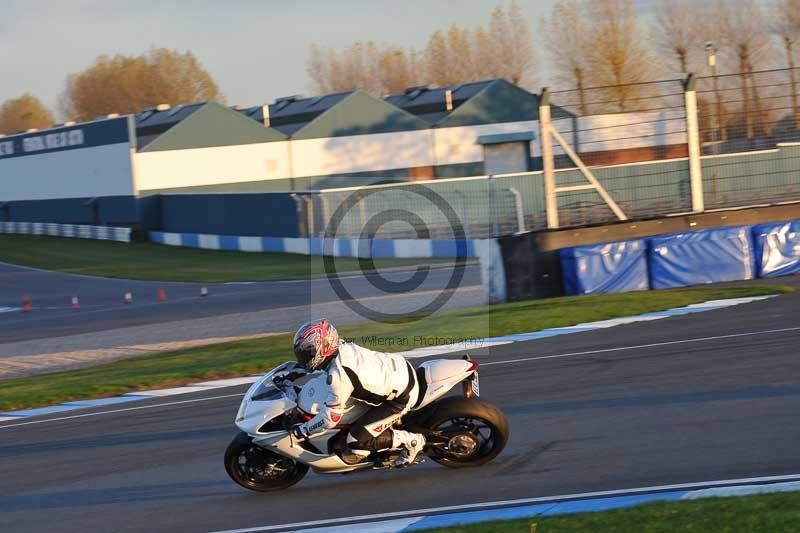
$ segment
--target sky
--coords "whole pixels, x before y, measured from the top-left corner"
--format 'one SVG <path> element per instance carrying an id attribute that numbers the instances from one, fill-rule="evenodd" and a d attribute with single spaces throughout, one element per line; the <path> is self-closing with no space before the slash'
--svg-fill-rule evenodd
<path id="1" fill-rule="evenodd" d="M 423 48 L 430 33 L 454 23 L 470 27 L 487 22 L 492 9 L 500 0 L 236 0 L 0 0 L 0 101 L 30 92 L 54 110 L 67 75 L 87 68 L 99 54 L 137 55 L 155 46 L 193 52 L 217 82 L 230 105 L 255 105 L 270 102 L 278 97 L 296 94 L 311 94 L 312 90 L 305 68 L 309 46 L 314 43 L 339 49 L 358 40 Z M 555 0 L 520 0 L 536 41 L 540 18 L 549 12 Z"/>

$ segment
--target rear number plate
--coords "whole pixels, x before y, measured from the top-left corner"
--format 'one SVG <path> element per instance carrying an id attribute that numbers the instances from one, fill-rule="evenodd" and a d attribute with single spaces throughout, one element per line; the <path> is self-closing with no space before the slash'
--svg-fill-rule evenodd
<path id="1" fill-rule="evenodd" d="M 478 397 L 480 395 L 479 386 L 479 379 L 478 374 L 476 371 L 471 378 L 470 383 L 474 396 Z"/>

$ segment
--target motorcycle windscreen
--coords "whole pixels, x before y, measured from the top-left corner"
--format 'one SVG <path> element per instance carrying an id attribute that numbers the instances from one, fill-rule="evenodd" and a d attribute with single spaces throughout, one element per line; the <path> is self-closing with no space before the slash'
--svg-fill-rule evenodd
<path id="1" fill-rule="evenodd" d="M 250 396 L 250 400 L 255 401 L 267 401 L 281 398 L 284 394 L 270 381 L 264 381 L 259 384 Z"/>

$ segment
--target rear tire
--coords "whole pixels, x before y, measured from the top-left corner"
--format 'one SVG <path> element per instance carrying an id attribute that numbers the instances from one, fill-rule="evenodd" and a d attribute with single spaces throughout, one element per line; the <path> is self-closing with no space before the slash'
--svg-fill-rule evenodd
<path id="1" fill-rule="evenodd" d="M 432 432 L 444 434 L 448 439 L 448 448 L 453 451 L 443 452 L 432 447 L 424 451 L 432 460 L 447 467 L 458 468 L 480 466 L 494 459 L 506 446 L 509 436 L 509 427 L 507 419 L 499 409 L 491 404 L 476 398 L 471 399 L 455 397 L 451 397 L 442 402 L 426 420 L 424 425 Z"/>
<path id="2" fill-rule="evenodd" d="M 301 480 L 309 470 L 309 466 L 278 454 L 253 444 L 251 437 L 243 432 L 239 432 L 229 445 L 226 451 L 224 460 L 227 473 L 238 485 L 253 491 L 264 492 L 286 489 Z"/>

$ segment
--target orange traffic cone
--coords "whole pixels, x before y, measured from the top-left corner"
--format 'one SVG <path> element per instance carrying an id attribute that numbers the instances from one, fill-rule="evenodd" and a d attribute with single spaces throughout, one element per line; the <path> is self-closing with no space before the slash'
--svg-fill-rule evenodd
<path id="1" fill-rule="evenodd" d="M 158 301 L 162 302 L 165 301 L 166 301 L 166 294 L 164 289 L 163 288 L 159 288 L 161 289 L 158 289 Z"/>
<path id="2" fill-rule="evenodd" d="M 72 309 L 76 310 L 80 309 L 80 305 L 78 296 L 76 295 L 72 297 L 71 301 L 71 305 Z"/>
<path id="3" fill-rule="evenodd" d="M 126 291 L 124 295 L 124 303 L 127 304 L 131 304 L 133 303 L 133 299 L 132 292 L 130 291 Z"/>
<path id="4" fill-rule="evenodd" d="M 208 296 L 208 291 L 207 287 L 203 286 L 205 287 L 201 287 L 200 291 L 200 295 L 201 297 L 205 297 Z"/>
<path id="5" fill-rule="evenodd" d="M 31 299 L 30 297 L 27 293 L 23 295 L 22 306 L 23 313 L 24 312 L 29 312 L 32 310 Z"/>

